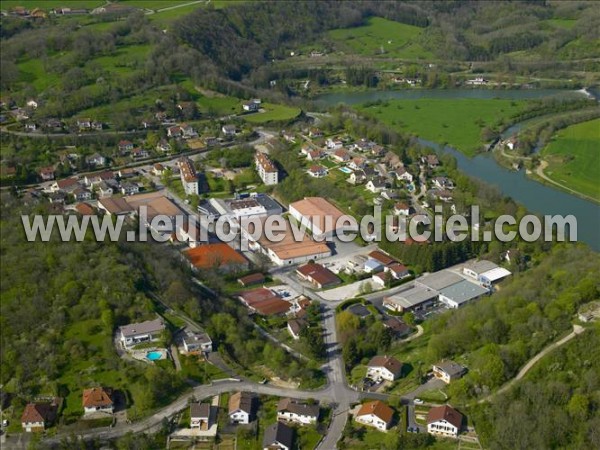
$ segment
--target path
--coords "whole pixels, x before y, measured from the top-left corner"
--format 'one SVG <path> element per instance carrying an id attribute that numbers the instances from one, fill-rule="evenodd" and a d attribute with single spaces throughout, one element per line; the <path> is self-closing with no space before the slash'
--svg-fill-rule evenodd
<path id="1" fill-rule="evenodd" d="M 545 160 L 541 160 L 540 165 L 537 167 L 535 172 L 537 176 L 548 182 L 561 188 L 562 189 L 567 191 L 577 196 L 584 198 L 593 202 L 598 202 L 597 198 L 594 198 L 568 187 L 567 186 L 552 179 L 545 174 L 544 171 L 548 166 L 550 164 Z"/>
<path id="2" fill-rule="evenodd" d="M 478 403 L 483 403 L 490 400 L 497 395 L 506 391 L 512 387 L 515 383 L 523 378 L 539 360 L 552 351 L 568 342 L 578 335 L 584 332 L 586 329 L 579 325 L 574 324 L 572 332 L 559 340 L 547 346 L 525 364 L 514 378 L 503 385 L 500 389 L 484 398 L 479 400 Z"/>

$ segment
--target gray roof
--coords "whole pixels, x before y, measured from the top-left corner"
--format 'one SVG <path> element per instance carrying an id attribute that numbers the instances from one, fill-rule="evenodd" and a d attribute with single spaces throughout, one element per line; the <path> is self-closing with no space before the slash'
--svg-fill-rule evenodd
<path id="1" fill-rule="evenodd" d="M 130 324 L 120 327 L 120 331 L 124 337 L 128 337 L 151 333 L 159 332 L 165 329 L 162 319 L 158 318 L 154 320 L 137 323 Z"/>
<path id="2" fill-rule="evenodd" d="M 443 371 L 451 377 L 459 376 L 466 371 L 465 367 L 453 361 L 449 360 L 444 360 L 434 365 Z"/>
<path id="3" fill-rule="evenodd" d="M 196 344 L 207 344 L 212 342 L 211 338 L 205 333 L 191 333 L 184 336 L 183 341 L 187 344 L 185 345 Z"/>
<path id="4" fill-rule="evenodd" d="M 265 194 L 258 194 L 253 198 L 270 212 L 272 211 L 281 213 L 283 209 L 279 203 L 275 200 L 269 196 Z"/>
<path id="5" fill-rule="evenodd" d="M 210 418 L 211 409 L 211 405 L 208 403 L 190 403 L 190 414 L 191 418 Z"/>
<path id="6" fill-rule="evenodd" d="M 414 281 L 419 285 L 438 291 L 464 280 L 461 276 L 447 270 L 444 270 L 428 274 Z"/>
<path id="7" fill-rule="evenodd" d="M 307 416 L 310 417 L 318 417 L 319 415 L 320 409 L 318 404 L 314 404 L 310 405 L 300 400 L 293 399 L 289 398 L 282 398 L 278 403 L 277 412 L 289 412 L 294 414 Z"/>
<path id="8" fill-rule="evenodd" d="M 488 290 L 474 283 L 465 280 L 462 281 L 441 290 L 439 294 L 450 299 L 460 305 L 461 304 L 477 298 L 489 292 Z"/>
<path id="9" fill-rule="evenodd" d="M 438 294 L 436 291 L 425 287 L 415 285 L 411 285 L 404 289 L 390 296 L 386 297 L 386 300 L 401 306 L 403 308 L 411 308 L 420 304 L 436 298 Z"/>
<path id="10" fill-rule="evenodd" d="M 278 422 L 271 425 L 265 429 L 264 437 L 263 442 L 263 448 L 267 448 L 276 442 L 282 444 L 291 449 L 293 444 L 294 434 L 294 429 L 282 423 Z"/>
<path id="11" fill-rule="evenodd" d="M 472 261 L 465 265 L 465 268 L 469 269 L 479 274 L 481 274 L 487 271 L 494 269 L 498 267 L 498 265 L 490 261 L 486 260 L 475 260 L 477 261 Z"/>

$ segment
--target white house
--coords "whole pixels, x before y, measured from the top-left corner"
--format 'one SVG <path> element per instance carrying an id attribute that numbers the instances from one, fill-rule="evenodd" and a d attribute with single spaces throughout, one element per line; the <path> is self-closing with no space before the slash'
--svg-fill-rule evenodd
<path id="1" fill-rule="evenodd" d="M 261 152 L 257 152 L 255 156 L 255 162 L 257 171 L 261 179 L 265 185 L 274 185 L 278 183 L 278 170 L 273 162 L 266 153 Z"/>
<path id="2" fill-rule="evenodd" d="M 207 353 L 212 351 L 212 341 L 208 334 L 204 333 L 194 333 L 190 332 L 183 337 L 182 342 L 185 352 L 188 353 L 198 352 Z"/>
<path id="3" fill-rule="evenodd" d="M 396 178 L 401 181 L 403 181 L 412 182 L 414 178 L 412 174 L 407 171 L 404 167 L 399 167 L 396 171 Z"/>
<path id="4" fill-rule="evenodd" d="M 254 396 L 248 392 L 238 392 L 230 396 L 228 406 L 229 408 L 228 413 L 230 422 L 236 424 L 249 424 L 254 418 L 255 410 L 254 412 L 255 402 Z"/>
<path id="5" fill-rule="evenodd" d="M 190 428 L 197 428 L 203 430 L 208 430 L 211 426 L 213 422 L 213 409 L 209 403 L 190 403 Z"/>
<path id="6" fill-rule="evenodd" d="M 445 360 L 437 363 L 432 366 L 432 370 L 435 377 L 444 381 L 447 385 L 453 380 L 459 379 L 466 373 L 467 369 L 463 366 L 453 361 L 449 360 Z"/>
<path id="7" fill-rule="evenodd" d="M 366 377 L 376 381 L 384 380 L 389 381 L 394 381 L 402 375 L 403 364 L 392 356 L 375 356 L 368 362 Z"/>
<path id="8" fill-rule="evenodd" d="M 387 186 L 387 183 L 384 177 L 375 177 L 367 182 L 366 187 L 367 190 L 373 193 L 379 193 L 384 190 Z"/>
<path id="9" fill-rule="evenodd" d="M 112 396 L 112 389 L 97 387 L 86 389 L 83 392 L 82 401 L 82 405 L 84 409 L 84 415 L 96 414 L 97 413 L 112 414 L 114 410 L 114 404 Z"/>
<path id="10" fill-rule="evenodd" d="M 328 172 L 326 168 L 320 165 L 312 165 L 307 171 L 309 175 L 315 178 L 322 178 L 326 176 Z"/>
<path id="11" fill-rule="evenodd" d="M 153 320 L 121 326 L 119 329 L 121 335 L 120 340 L 125 348 L 130 348 L 140 343 L 147 342 L 154 342 L 160 339 L 162 333 L 165 329 L 164 322 L 159 318 Z"/>
<path id="12" fill-rule="evenodd" d="M 428 433 L 446 437 L 457 437 L 461 430 L 463 421 L 463 415 L 449 405 L 444 405 L 431 408 L 428 413 L 427 420 L 427 429 Z"/>
<path id="13" fill-rule="evenodd" d="M 318 420 L 320 408 L 318 404 L 309 404 L 297 399 L 284 398 L 279 401 L 277 408 L 277 419 L 296 423 L 303 425 L 315 424 Z"/>
<path id="14" fill-rule="evenodd" d="M 294 428 L 289 427 L 283 423 L 279 422 L 276 422 L 265 429 L 262 447 L 265 450 L 292 450 L 294 442 L 294 438 L 295 432 Z"/>
<path id="15" fill-rule="evenodd" d="M 392 422 L 394 411 L 386 404 L 377 400 L 363 404 L 356 414 L 354 420 L 358 423 L 375 428 L 381 431 L 387 431 Z"/>

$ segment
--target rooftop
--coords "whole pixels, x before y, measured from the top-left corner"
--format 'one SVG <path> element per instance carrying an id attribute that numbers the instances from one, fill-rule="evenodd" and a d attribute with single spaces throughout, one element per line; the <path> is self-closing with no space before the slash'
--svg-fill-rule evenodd
<path id="1" fill-rule="evenodd" d="M 91 408 L 96 407 L 108 407 L 113 405 L 112 394 L 112 390 L 100 387 L 96 387 L 92 388 L 83 390 L 82 402 L 83 408 L 87 407 Z"/>
<path id="2" fill-rule="evenodd" d="M 263 448 L 281 448 L 279 447 L 270 447 L 274 444 L 281 444 L 290 450 L 293 446 L 294 436 L 294 429 L 280 422 L 278 422 L 269 426 L 265 429 L 263 441 Z"/>
<path id="3" fill-rule="evenodd" d="M 318 404 L 314 404 L 310 405 L 303 401 L 295 399 L 289 398 L 283 398 L 278 401 L 277 411 L 278 413 L 283 412 L 289 412 L 293 414 L 302 415 L 312 417 L 318 417 L 320 408 Z"/>
<path id="4" fill-rule="evenodd" d="M 465 367 L 453 361 L 449 360 L 444 360 L 435 364 L 435 366 L 452 377 L 462 374 L 466 369 Z"/>
<path id="5" fill-rule="evenodd" d="M 311 279 L 322 286 L 326 286 L 340 283 L 340 280 L 332 271 L 321 265 L 316 263 L 310 263 L 305 265 L 298 268 L 297 272 L 303 276 Z"/>
<path id="6" fill-rule="evenodd" d="M 390 423 L 393 417 L 394 412 L 389 406 L 382 402 L 378 400 L 369 402 L 363 404 L 357 413 L 356 417 L 373 414 L 374 415 L 382 420 L 387 423 Z"/>
<path id="7" fill-rule="evenodd" d="M 213 244 L 209 244 L 201 245 L 191 249 L 186 250 L 184 254 L 190 261 L 191 264 L 196 268 L 202 269 L 219 268 L 231 265 L 242 265 L 247 263 L 247 259 L 227 244 L 225 243 L 215 243 Z"/>
<path id="8" fill-rule="evenodd" d="M 368 364 L 368 367 L 383 367 L 388 370 L 396 376 L 401 374 L 402 370 L 402 363 L 395 358 L 390 356 L 376 356 L 371 359 Z"/>
<path id="9" fill-rule="evenodd" d="M 463 415 L 449 405 L 444 405 L 431 408 L 428 413 L 427 420 L 428 424 L 442 420 L 444 420 L 453 425 L 459 429 L 461 428 L 463 420 Z"/>
<path id="10" fill-rule="evenodd" d="M 417 279 L 416 283 L 434 290 L 438 291 L 452 285 L 464 280 L 461 276 L 447 270 L 443 270 L 428 274 Z"/>
<path id="11" fill-rule="evenodd" d="M 229 410 L 229 414 L 239 410 L 251 414 L 253 409 L 254 398 L 251 392 L 238 392 L 230 396 L 228 406 Z"/>
<path id="12" fill-rule="evenodd" d="M 405 289 L 385 298 L 385 299 L 394 303 L 404 308 L 411 308 L 422 303 L 436 298 L 438 294 L 436 291 L 421 286 L 411 285 Z"/>
<path id="13" fill-rule="evenodd" d="M 488 271 L 498 268 L 498 265 L 490 261 L 486 260 L 477 260 L 469 262 L 465 265 L 465 269 L 469 269 L 479 274 Z"/>
<path id="14" fill-rule="evenodd" d="M 368 255 L 369 258 L 374 259 L 384 265 L 389 265 L 397 262 L 396 260 L 385 253 L 381 251 L 377 250 L 370 252 Z"/>
<path id="15" fill-rule="evenodd" d="M 257 165 L 260 165 L 265 172 L 277 172 L 277 169 L 273 162 L 269 157 L 268 155 L 262 152 L 257 152 L 255 157 Z"/>
<path id="16" fill-rule="evenodd" d="M 165 329 L 165 326 L 161 317 L 153 320 L 130 324 L 120 327 L 120 331 L 124 337 L 137 336 L 137 335 L 150 333 L 159 332 Z"/>
<path id="17" fill-rule="evenodd" d="M 482 287 L 476 284 L 466 280 L 461 281 L 441 290 L 439 294 L 450 299 L 460 305 L 461 304 L 473 299 L 477 298 L 489 292 L 488 289 Z"/>

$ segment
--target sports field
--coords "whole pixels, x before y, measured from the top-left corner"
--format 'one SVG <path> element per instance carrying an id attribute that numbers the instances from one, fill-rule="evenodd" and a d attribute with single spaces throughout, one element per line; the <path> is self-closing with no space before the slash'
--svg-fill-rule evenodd
<path id="1" fill-rule="evenodd" d="M 556 133 L 552 140 L 541 152 L 544 160 L 548 162 L 548 167 L 544 170 L 544 174 L 553 180 L 575 190 L 600 201 L 600 119 L 593 120 L 570 126 Z"/>

